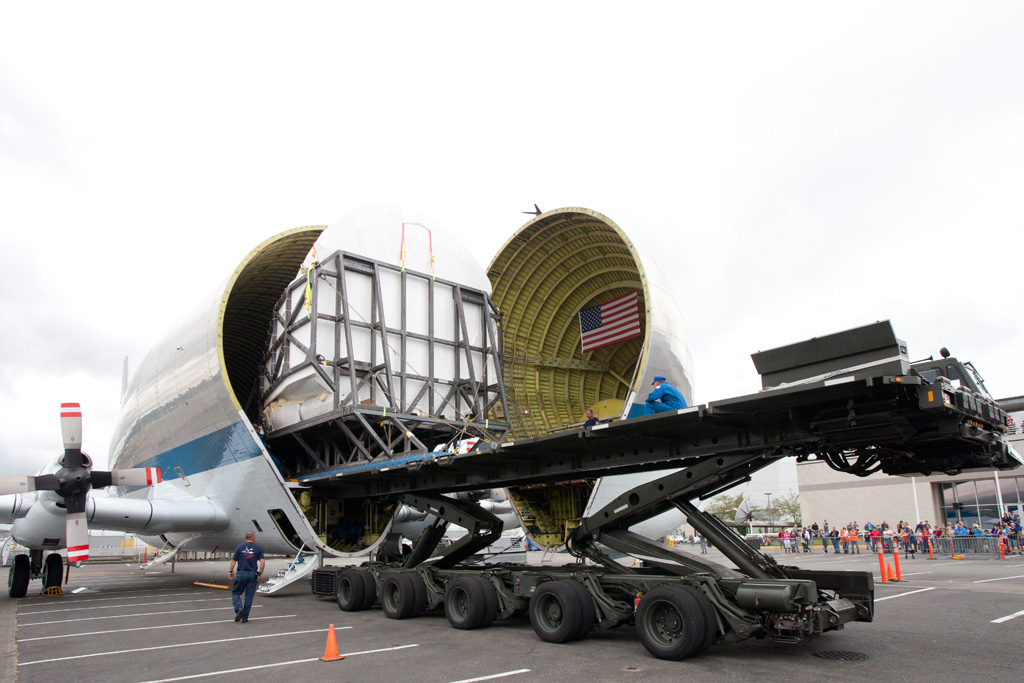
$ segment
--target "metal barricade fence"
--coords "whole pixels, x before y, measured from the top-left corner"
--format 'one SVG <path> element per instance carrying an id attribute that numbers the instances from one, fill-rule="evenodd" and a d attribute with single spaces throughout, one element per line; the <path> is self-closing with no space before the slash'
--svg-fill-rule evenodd
<path id="1" fill-rule="evenodd" d="M 929 540 L 932 547 L 932 553 L 935 558 L 948 558 L 954 555 L 1000 555 L 1000 537 L 987 535 L 979 536 L 970 535 L 950 537 L 946 536 L 916 535 L 907 541 L 897 537 L 872 539 L 865 539 L 861 536 L 855 542 L 851 539 L 846 547 L 840 541 L 837 554 L 874 553 L 881 551 L 890 556 L 894 550 L 905 555 L 914 554 L 927 558 L 929 554 Z M 1005 542 L 1004 553 L 1008 555 L 1017 553 L 1024 554 L 1024 540 L 1012 534 Z M 763 552 L 785 552 L 780 538 L 769 537 L 770 543 L 759 548 Z M 795 539 L 790 552 L 801 554 L 805 552 L 801 539 Z M 811 553 L 819 554 L 823 551 L 819 538 L 808 547 Z M 833 555 L 836 551 L 830 538 L 828 553 Z"/>
<path id="2" fill-rule="evenodd" d="M 1002 554 L 1008 554 L 1021 551 L 1016 536 L 1004 540 L 996 536 L 986 536 L 965 535 L 963 536 L 945 536 L 931 539 L 932 554 L 936 557 L 948 558 L 954 556 L 1001 555 L 1000 544 L 1004 544 Z M 929 542 L 926 538 L 923 542 L 923 551 L 927 555 Z M 919 542 L 919 552 L 921 549 L 921 542 Z"/>

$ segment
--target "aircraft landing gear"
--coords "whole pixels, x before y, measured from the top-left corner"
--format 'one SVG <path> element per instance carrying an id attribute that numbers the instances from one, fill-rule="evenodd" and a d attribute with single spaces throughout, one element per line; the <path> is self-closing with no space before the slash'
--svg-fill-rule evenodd
<path id="1" fill-rule="evenodd" d="M 60 587 L 63 582 L 63 572 L 64 568 L 62 556 L 58 553 L 51 553 L 46 558 L 42 573 L 43 588 Z"/>
<path id="2" fill-rule="evenodd" d="M 28 556 L 24 555 L 19 555 L 14 557 L 9 572 L 8 584 L 9 588 L 9 596 L 13 598 L 25 597 L 30 578 L 30 561 Z"/>

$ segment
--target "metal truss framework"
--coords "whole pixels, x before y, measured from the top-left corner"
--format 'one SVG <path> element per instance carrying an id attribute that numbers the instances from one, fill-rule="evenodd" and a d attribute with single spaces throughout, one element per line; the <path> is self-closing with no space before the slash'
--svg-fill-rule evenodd
<path id="1" fill-rule="evenodd" d="M 266 396 L 298 373 L 312 369 L 331 396 L 332 404 L 327 412 L 267 433 L 268 440 L 290 435 L 305 458 L 294 464 L 295 474 L 309 474 L 325 469 L 422 453 L 452 441 L 477 438 L 485 442 L 501 442 L 509 428 L 501 365 L 500 314 L 485 292 L 339 250 L 314 264 L 309 275 L 291 282 L 279 302 L 261 375 L 261 393 Z M 410 282 L 416 280 L 426 281 L 427 333 L 410 331 L 407 316 L 408 305 L 422 305 L 409 299 Z M 400 280 L 400 320 L 386 319 L 382 276 L 387 270 Z M 357 275 L 370 279 L 370 302 L 368 314 L 351 305 L 349 278 Z M 450 306 L 453 328 L 446 339 L 435 331 L 435 314 L 445 305 Z M 428 362 L 424 372 L 407 361 L 410 342 L 426 346 Z M 369 359 L 354 357 L 354 333 L 370 334 Z M 438 377 L 434 358 L 448 352 L 455 368 L 451 378 Z M 479 309 L 479 344 L 473 344 L 467 308 Z M 334 333 L 323 344 L 321 323 L 333 325 Z M 299 293 L 308 287 L 309 314 Z"/>

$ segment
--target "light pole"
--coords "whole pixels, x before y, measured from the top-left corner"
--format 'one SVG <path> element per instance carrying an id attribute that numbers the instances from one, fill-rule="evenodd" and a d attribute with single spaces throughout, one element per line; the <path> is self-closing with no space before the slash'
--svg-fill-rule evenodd
<path id="1" fill-rule="evenodd" d="M 773 528 L 773 516 L 771 502 L 771 493 L 766 493 L 768 500 L 769 523 L 771 528 Z"/>

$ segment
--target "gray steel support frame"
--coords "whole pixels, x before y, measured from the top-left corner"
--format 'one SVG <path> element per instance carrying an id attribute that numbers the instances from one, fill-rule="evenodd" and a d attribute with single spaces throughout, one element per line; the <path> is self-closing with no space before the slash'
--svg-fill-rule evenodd
<path id="1" fill-rule="evenodd" d="M 983 411 L 957 405 L 965 391 L 938 384 L 924 384 L 919 377 L 881 377 L 846 382 L 792 387 L 604 425 L 514 442 L 481 445 L 472 453 L 454 454 L 433 466 L 340 471 L 319 483 L 342 497 L 393 495 L 423 491 L 454 491 L 526 485 L 682 467 L 691 473 L 707 467 L 714 476 L 731 469 L 729 477 L 701 476 L 704 488 L 687 491 L 691 500 L 721 491 L 769 463 L 787 457 L 822 457 L 835 468 L 864 476 L 878 470 L 890 475 L 1017 468 L 1023 461 L 1002 437 L 1005 425 L 985 421 Z M 942 402 L 945 395 L 953 396 L 950 403 Z"/>
<path id="2" fill-rule="evenodd" d="M 583 520 L 568 538 L 567 547 L 574 555 L 588 557 L 615 571 L 629 571 L 595 546 L 596 542 L 654 565 L 671 574 L 682 576 L 700 573 L 710 575 L 717 579 L 736 578 L 738 574 L 725 566 L 695 555 L 667 547 L 630 531 L 629 527 L 675 507 L 686 514 L 688 522 L 706 537 L 747 576 L 761 579 L 788 578 L 787 574 L 772 558 L 752 549 L 732 530 L 712 515 L 701 512 L 689 500 L 703 493 L 709 496 L 714 492 L 732 486 L 749 477 L 750 473 L 766 465 L 769 461 L 747 456 L 732 456 L 707 461 L 629 490 Z"/>
<path id="3" fill-rule="evenodd" d="M 404 566 L 409 568 L 425 565 L 446 569 L 457 565 L 488 546 L 500 537 L 503 527 L 502 520 L 473 502 L 438 496 L 420 495 L 406 495 L 399 498 L 403 503 L 411 507 L 436 516 L 439 520 L 444 520 L 445 524 L 427 527 L 418 540 Z M 451 523 L 466 528 L 467 534 L 431 558 L 432 553 L 443 535 L 445 527 Z"/>
<path id="4" fill-rule="evenodd" d="M 750 471 L 761 468 L 745 457 L 719 458 L 634 488 L 586 518 L 570 536 L 566 545 L 571 553 L 597 561 L 612 572 L 629 575 L 637 572 L 612 558 L 601 549 L 599 544 L 638 559 L 664 573 L 681 577 L 699 587 L 717 607 L 719 615 L 728 625 L 726 640 L 743 639 L 763 627 L 771 638 L 799 640 L 807 634 L 802 630 L 769 629 L 770 623 L 754 606 L 726 596 L 721 589 L 726 586 L 735 595 L 753 582 L 767 591 L 789 596 L 792 590 L 794 604 L 799 603 L 813 615 L 812 633 L 820 633 L 853 621 L 870 621 L 873 613 L 873 580 L 870 572 L 819 572 L 779 566 L 773 558 L 753 549 L 730 528 L 712 515 L 701 511 L 689 501 L 702 491 L 708 496 L 748 478 Z M 688 523 L 705 536 L 740 569 L 740 573 L 704 557 L 671 548 L 629 531 L 630 526 L 663 512 L 667 506 L 673 506 L 686 514 Z M 798 597 L 795 588 L 799 583 L 803 589 Z"/>
<path id="5" fill-rule="evenodd" d="M 261 377 L 261 395 L 267 396 L 297 373 L 313 369 L 331 395 L 331 409 L 315 417 L 271 431 L 266 436 L 272 441 L 288 435 L 300 448 L 284 448 L 294 461 L 293 474 L 308 474 L 342 466 L 426 452 L 439 443 L 455 439 L 479 438 L 489 443 L 501 442 L 510 427 L 502 371 L 502 341 L 499 325 L 501 316 L 485 292 L 339 250 L 313 265 L 311 274 L 291 282 L 277 307 Z M 427 334 L 410 331 L 405 310 L 410 280 L 427 281 Z M 399 273 L 402 312 L 398 320 L 385 319 L 383 271 Z M 357 312 L 349 301 L 347 274 L 370 280 L 370 311 Z M 441 304 L 434 292 L 437 287 L 451 292 L 450 311 L 455 326 L 442 337 L 435 329 L 435 308 Z M 413 368 L 407 360 L 410 341 L 427 345 L 428 368 Z M 355 330 L 372 335 L 369 359 L 352 358 Z M 453 378 L 435 377 L 435 355 L 449 353 L 455 368 Z M 325 323 L 334 327 L 333 342 L 328 349 L 318 342 L 318 331 Z M 310 303 L 309 316 L 295 298 L 309 283 Z M 479 312 L 479 328 L 470 329 L 468 306 Z M 360 394 L 369 396 L 369 405 L 360 403 Z M 469 341 L 476 335 L 482 340 L 478 345 Z M 308 344 L 299 340 L 302 334 L 308 335 Z M 302 361 L 289 364 L 297 354 Z"/>
<path id="6" fill-rule="evenodd" d="M 600 550 L 599 544 L 643 561 L 666 573 L 702 582 L 706 593 L 739 636 L 744 637 L 757 615 L 733 604 L 712 586 L 729 585 L 735 591 L 751 579 L 771 585 L 777 583 L 813 582 L 804 599 L 804 605 L 819 601 L 818 624 L 815 628 L 822 632 L 854 620 L 871 621 L 873 614 L 873 580 L 870 572 L 840 572 L 803 570 L 778 565 L 773 558 L 754 550 L 733 530 L 712 515 L 701 511 L 690 501 L 697 497 L 707 497 L 744 480 L 771 460 L 733 456 L 711 460 L 627 491 L 585 519 L 570 536 L 566 545 L 571 553 L 595 560 L 613 572 L 628 574 L 635 572 Z M 673 549 L 629 531 L 630 526 L 663 512 L 670 505 L 686 514 L 688 523 L 705 536 L 740 569 L 740 573 L 704 557 Z M 835 599 L 822 599 L 821 590 L 833 592 Z"/>

